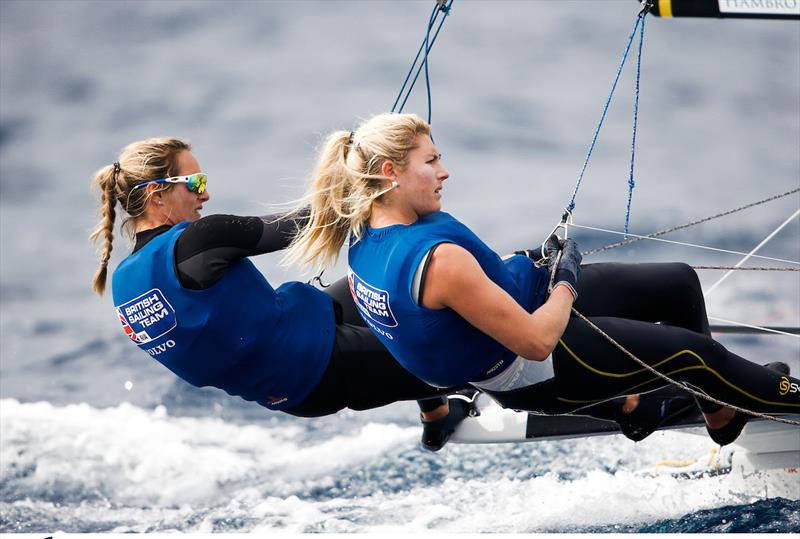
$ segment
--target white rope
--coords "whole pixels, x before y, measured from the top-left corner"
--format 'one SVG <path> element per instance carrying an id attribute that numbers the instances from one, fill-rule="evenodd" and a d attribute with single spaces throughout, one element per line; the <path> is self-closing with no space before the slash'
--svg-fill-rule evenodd
<path id="1" fill-rule="evenodd" d="M 790 333 L 761 326 L 753 325 L 741 322 L 738 322 L 716 317 L 707 316 L 708 319 L 733 325 L 738 326 L 751 328 L 770 333 L 779 334 L 797 338 L 800 338 L 800 335 Z"/>
<path id="2" fill-rule="evenodd" d="M 629 232 L 626 236 L 630 236 L 648 240 L 668 243 L 714 251 L 745 256 L 747 253 L 689 243 L 638 235 Z M 571 226 L 584 229 L 616 234 L 625 236 L 624 232 L 583 225 L 572 223 Z M 753 258 L 775 261 L 800 266 L 800 262 L 796 261 L 758 255 L 752 255 Z"/>
<path id="3" fill-rule="evenodd" d="M 756 256 L 755 253 L 768 242 L 786 226 L 800 214 L 800 209 L 798 209 L 771 233 L 739 261 L 734 267 L 738 268 L 751 257 Z M 729 270 L 716 282 L 704 292 L 704 297 L 708 297 L 715 289 L 731 275 L 733 274 L 734 270 Z"/>
<path id="4" fill-rule="evenodd" d="M 800 272 L 800 268 L 769 267 L 749 267 L 727 266 L 692 265 L 690 266 L 694 269 L 713 270 L 724 270 L 747 271 L 781 272 Z"/>

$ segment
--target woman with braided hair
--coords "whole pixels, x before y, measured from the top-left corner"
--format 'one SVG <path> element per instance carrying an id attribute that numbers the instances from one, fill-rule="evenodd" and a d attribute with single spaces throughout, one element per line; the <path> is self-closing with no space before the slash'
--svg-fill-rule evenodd
<path id="1" fill-rule="evenodd" d="M 430 126 L 414 114 L 380 114 L 363 123 L 355 132 L 339 131 L 330 135 L 319 156 L 319 165 L 309 192 L 311 210 L 307 224 L 288 251 L 288 261 L 322 267 L 334 260 L 348 237 L 351 292 L 367 324 L 401 364 L 424 381 L 437 386 L 474 385 L 506 407 L 548 414 L 592 412 L 588 407 L 620 395 L 656 390 L 666 382 L 635 363 L 571 311 L 573 306 L 599 328 L 653 368 L 716 399 L 757 413 L 800 413 L 800 380 L 789 376 L 786 364 L 778 363 L 766 368 L 734 355 L 710 337 L 702 292 L 695 272 L 684 264 L 596 264 L 581 266 L 581 256 L 573 239 L 562 243 L 550 289 L 550 269 L 520 254 L 503 260 L 464 225 L 442 210 L 442 188 L 449 175 L 430 136 Z M 711 438 L 723 445 L 734 441 L 750 415 L 701 398 L 699 402 Z"/>
<path id="2" fill-rule="evenodd" d="M 426 385 L 402 368 L 362 323 L 356 324 L 345 302 L 352 302 L 345 281 L 333 287 L 334 297 L 302 282 L 289 282 L 275 289 L 247 258 L 285 248 L 305 219 L 304 215 L 253 217 L 216 215 L 200 218 L 204 204 L 210 200 L 206 177 L 187 142 L 172 138 L 155 138 L 132 143 L 122 150 L 118 161 L 97 171 L 93 184 L 101 193 L 101 220 L 89 239 L 102 244 L 101 264 L 92 282 L 95 291 L 102 295 L 106 287 L 108 266 L 113 246 L 117 202 L 126 216 L 120 228 L 135 238 L 134 251 L 119 264 L 112 277 L 113 297 L 118 317 L 128 337 L 144 351 L 191 385 L 216 387 L 271 409 L 303 417 L 315 417 L 334 413 L 346 407 L 361 411 L 401 400 L 419 399 L 424 428 L 423 446 L 437 451 L 470 408 L 464 398 L 445 399 L 447 390 Z"/>

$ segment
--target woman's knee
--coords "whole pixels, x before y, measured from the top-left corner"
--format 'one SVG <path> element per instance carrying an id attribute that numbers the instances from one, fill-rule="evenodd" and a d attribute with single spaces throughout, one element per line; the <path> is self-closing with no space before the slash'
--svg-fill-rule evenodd
<path id="1" fill-rule="evenodd" d="M 688 287 L 696 290 L 700 290 L 700 281 L 697 272 L 688 264 L 681 262 L 669 263 L 671 273 L 673 274 L 676 281 L 684 284 Z"/>
<path id="2" fill-rule="evenodd" d="M 668 288 L 669 296 L 675 301 L 688 307 L 694 308 L 704 303 L 704 298 L 699 278 L 696 272 L 690 265 L 680 262 L 669 263 L 667 274 L 664 279 L 664 283 L 669 283 Z"/>

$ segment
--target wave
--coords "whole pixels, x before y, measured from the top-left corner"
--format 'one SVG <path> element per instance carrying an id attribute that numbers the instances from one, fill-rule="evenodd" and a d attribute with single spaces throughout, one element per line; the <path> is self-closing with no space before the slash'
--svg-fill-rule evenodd
<path id="1" fill-rule="evenodd" d="M 47 402 L 25 403 L 5 398 L 0 403 L 2 479 L 0 483 L 0 530 L 32 533 L 57 530 L 78 532 L 221 531 L 364 532 L 463 531 L 514 532 L 647 530 L 676 531 L 698 523 L 684 520 L 699 511 L 710 511 L 714 519 L 727 507 L 756 503 L 770 498 L 766 478 L 721 476 L 691 480 L 640 473 L 661 458 L 696 455 L 709 447 L 706 438 L 671 432 L 659 433 L 636 445 L 618 436 L 548 443 L 449 447 L 439 454 L 429 454 L 416 447 L 419 426 L 400 426 L 385 413 L 353 417 L 355 427 L 335 436 L 320 436 L 313 420 L 261 425 L 234 424 L 217 418 L 172 417 L 164 406 L 147 409 L 128 404 L 99 409 L 86 404 L 55 406 Z M 761 513 L 773 515 L 772 529 L 780 530 L 793 524 L 782 516 L 782 503 L 796 508 L 800 493 L 793 500 L 771 500 Z"/>

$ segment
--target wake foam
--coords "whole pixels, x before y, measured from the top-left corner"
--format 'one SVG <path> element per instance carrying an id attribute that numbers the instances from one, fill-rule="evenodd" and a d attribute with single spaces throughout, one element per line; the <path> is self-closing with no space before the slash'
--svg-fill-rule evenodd
<path id="1" fill-rule="evenodd" d="M 771 496 L 762 478 L 727 475 L 694 480 L 640 474 L 662 459 L 698 456 L 710 446 L 705 437 L 662 431 L 636 445 L 619 436 L 542 443 L 450 446 L 435 455 L 418 448 L 419 426 L 397 426 L 385 411 L 354 415 L 346 434 L 314 438 L 313 420 L 264 425 L 238 425 L 215 418 L 174 417 L 163 406 L 148 410 L 127 404 L 101 410 L 84 404 L 59 407 L 43 402 L 26 404 L 6 398 L 0 402 L 0 459 L 2 466 L 0 529 L 7 531 L 107 531 L 130 532 L 167 531 L 204 532 L 220 531 L 361 532 L 383 533 L 434 530 L 446 532 L 549 532 L 593 529 L 634 531 L 667 519 L 678 519 L 698 511 L 751 503 Z"/>

